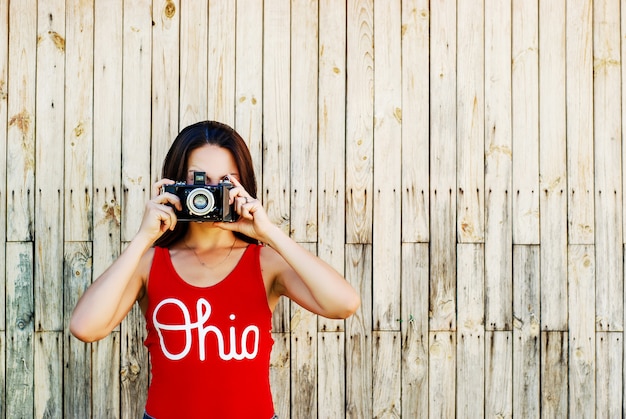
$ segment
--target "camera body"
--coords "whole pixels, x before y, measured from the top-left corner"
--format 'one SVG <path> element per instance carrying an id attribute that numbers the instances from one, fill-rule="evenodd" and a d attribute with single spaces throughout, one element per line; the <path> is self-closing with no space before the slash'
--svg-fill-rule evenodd
<path id="1" fill-rule="evenodd" d="M 182 211 L 175 211 L 179 221 L 214 222 L 234 222 L 238 220 L 238 215 L 234 209 L 234 205 L 229 205 L 229 190 L 233 188 L 233 184 L 227 181 L 222 181 L 217 185 L 206 185 L 206 176 L 205 172 L 194 172 L 193 176 L 194 180 L 193 186 L 184 182 L 177 182 L 172 185 L 165 185 L 162 191 L 171 193 L 179 197 L 182 205 Z"/>

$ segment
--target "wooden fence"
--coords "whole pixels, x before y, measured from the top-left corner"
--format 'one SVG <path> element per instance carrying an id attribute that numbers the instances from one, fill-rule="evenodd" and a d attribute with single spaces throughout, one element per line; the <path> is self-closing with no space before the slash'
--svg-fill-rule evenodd
<path id="1" fill-rule="evenodd" d="M 215 119 L 234 125 L 250 145 L 259 177 L 259 189 L 268 213 L 291 236 L 337 268 L 362 294 L 361 310 L 345 322 L 320 319 L 285 301 L 275 311 L 271 379 L 280 418 L 622 417 L 624 410 L 624 189 L 622 131 L 625 68 L 620 61 L 626 50 L 626 20 L 620 0 L 102 0 L 0 0 L 0 244 L 0 371 L 0 418 L 139 418 L 142 412 L 149 375 L 142 315 L 137 309 L 107 339 L 88 346 L 72 337 L 67 329 L 69 315 L 82 290 L 110 264 L 137 230 L 152 181 L 156 180 L 165 151 L 180 128 L 198 120 Z"/>

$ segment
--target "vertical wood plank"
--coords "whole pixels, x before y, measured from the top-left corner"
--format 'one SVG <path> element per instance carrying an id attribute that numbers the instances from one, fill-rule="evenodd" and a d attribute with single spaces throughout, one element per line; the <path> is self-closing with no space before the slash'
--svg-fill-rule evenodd
<path id="1" fill-rule="evenodd" d="M 512 106 L 512 147 L 513 155 L 512 201 L 513 244 L 540 244 L 539 193 L 539 42 L 538 0 L 512 0 L 512 43 L 511 78 L 512 90 L 511 94 Z"/>
<path id="2" fill-rule="evenodd" d="M 151 184 L 161 178 L 162 163 L 171 144 L 179 131 L 179 99 L 180 49 L 181 9 L 180 0 L 153 1 L 152 56 L 152 105 L 151 166 Z"/>
<path id="3" fill-rule="evenodd" d="M 263 68 L 263 161 L 262 165 L 263 189 L 262 194 L 264 206 L 270 219 L 286 233 L 290 231 L 290 156 L 290 84 L 284 81 L 290 79 L 290 2 L 285 0 L 264 1 Z M 273 331 L 278 332 L 288 331 L 289 309 L 283 298 L 274 310 Z"/>
<path id="4" fill-rule="evenodd" d="M 130 241 L 140 226 L 143 214 L 139 209 L 143 208 L 151 193 L 150 176 L 150 113 L 145 111 L 151 106 L 151 35 L 152 25 L 150 0 L 144 0 L 133 2 L 124 2 L 123 9 L 123 67 L 122 80 L 124 88 L 122 94 L 122 186 L 123 190 L 121 234 L 123 241 Z"/>
<path id="5" fill-rule="evenodd" d="M 263 191 L 262 177 L 263 149 L 263 33 L 263 3 L 255 0 L 237 0 L 236 11 L 236 50 L 235 87 L 236 91 L 235 116 L 235 127 L 247 143 L 251 153 L 257 178 L 257 191 Z"/>
<path id="6" fill-rule="evenodd" d="M 63 296 L 61 292 L 63 280 L 63 194 L 64 176 L 62 163 L 64 156 L 64 108 L 65 16 L 64 1 L 52 1 L 38 5 L 38 43 L 37 47 L 36 120 L 38 125 L 46 128 L 35 130 L 35 171 L 37 175 L 35 182 L 36 189 L 35 210 L 35 264 L 34 268 L 35 294 L 36 330 L 57 331 L 63 330 Z"/>
<path id="7" fill-rule="evenodd" d="M 66 4 L 65 107 L 65 158 L 64 165 L 65 177 L 64 181 L 65 189 L 65 220 L 72 220 L 64 224 L 65 228 L 64 236 L 66 241 L 88 241 L 92 239 L 93 161 L 93 111 L 94 15 L 94 1 L 68 0 Z"/>
<path id="8" fill-rule="evenodd" d="M 457 119 L 456 135 L 457 153 L 457 239 L 459 243 L 480 243 L 485 241 L 485 216 L 483 212 L 485 208 L 485 80 L 485 60 L 491 54 L 486 54 L 485 23 L 486 8 L 483 0 L 475 2 L 465 1 L 458 2 L 457 39 L 457 91 L 456 95 Z"/>
<path id="9" fill-rule="evenodd" d="M 595 341 L 596 352 L 595 402 L 595 412 L 590 411 L 594 405 L 584 406 L 591 415 L 595 414 L 595 418 L 614 418 L 622 416 L 622 408 L 624 396 L 623 389 L 623 332 L 597 332 Z"/>
<path id="10" fill-rule="evenodd" d="M 299 306 L 295 302 L 291 302 L 290 330 L 291 376 L 291 417 L 317 417 L 318 393 L 318 372 L 316 367 L 319 362 L 318 355 L 317 316 L 311 312 Z M 314 244 L 300 243 L 304 248 L 315 254 Z"/>
<path id="11" fill-rule="evenodd" d="M 475 418 L 485 416 L 485 406 L 481 401 L 485 400 L 485 314 L 484 310 L 485 256 L 484 244 L 459 244 L 457 248 L 457 282 L 458 304 L 456 361 L 456 374 L 457 378 L 456 393 L 457 417 Z"/>
<path id="12" fill-rule="evenodd" d="M 428 245 L 424 243 L 403 243 L 402 248 L 402 284 L 401 301 L 402 307 L 401 320 L 402 342 L 402 361 L 401 371 L 402 379 L 401 412 L 404 417 L 428 417 L 428 278 Z"/>
<path id="13" fill-rule="evenodd" d="M 345 332 L 321 332 L 317 334 L 318 340 L 318 370 L 319 374 L 318 389 L 318 417 L 342 419 L 346 417 L 345 388 L 346 377 L 345 368 Z M 310 414 L 306 415 L 314 417 Z"/>
<path id="14" fill-rule="evenodd" d="M 6 159 L 7 153 L 7 122 L 8 82 L 8 65 L 9 27 L 8 23 L 9 15 L 9 6 L 8 1 L 0 0 L 0 173 L 6 173 L 7 163 Z M 0 266 L 6 266 L 5 258 L 7 253 L 5 252 L 7 228 L 6 221 L 7 199 L 7 184 L 6 179 L 0 182 Z M 4 366 L 5 342 L 4 338 L 5 322 L 5 310 L 0 310 L 0 367 Z M 6 303 L 5 281 L 6 269 L 0 269 L 0 302 Z M 4 378 L 0 378 L 0 401 L 4 407 Z M 0 411 L 0 419 L 4 419 L 4 414 Z M 0 371 L 6 371 L 2 367 Z M 0 377 L 4 377 L 4 374 L 0 374 Z"/>
<path id="15" fill-rule="evenodd" d="M 34 326 L 33 285 L 33 242 L 6 242 L 6 248 L 7 265 L 5 266 L 6 274 L 6 363 L 4 372 L 6 389 L 6 398 L 3 407 L 7 418 L 29 418 L 34 416 Z"/>
<path id="16" fill-rule="evenodd" d="M 624 291 L 622 274 L 623 268 L 622 246 L 623 242 L 622 173 L 621 114 L 615 110 L 620 109 L 621 99 L 614 93 L 621 90 L 620 53 L 620 8 L 618 2 L 605 0 L 593 2 L 593 29 L 594 81 L 593 85 L 595 182 L 595 231 L 596 257 L 596 316 L 598 329 L 606 331 L 622 331 L 624 316 Z"/>
<path id="17" fill-rule="evenodd" d="M 133 418 L 142 417 L 145 407 L 149 378 L 149 361 L 147 348 L 143 345 L 146 335 L 145 319 L 137 303 L 121 324 L 120 337 L 121 344 L 120 355 L 121 395 L 121 418 Z"/>
<path id="18" fill-rule="evenodd" d="M 34 338 L 34 414 L 34 418 L 46 418 L 63 417 L 63 350 L 64 336 L 63 332 L 57 331 L 36 331 Z"/>
<path id="19" fill-rule="evenodd" d="M 235 40 L 236 32 L 235 9 L 236 3 L 232 1 L 213 0 L 208 2 L 208 96 L 208 119 L 223 122 L 232 127 L 235 123 Z"/>
<path id="20" fill-rule="evenodd" d="M 6 359 L 6 351 L 7 347 L 6 342 L 6 334 L 3 328 L 0 332 L 0 371 L 4 372 L 0 376 L 0 405 L 4 407 L 0 411 L 0 419 L 6 419 Z"/>
<path id="21" fill-rule="evenodd" d="M 566 49 L 566 80 L 567 132 L 568 237 L 568 244 L 592 244 L 594 240 L 594 142 L 589 140 L 594 137 L 594 83 L 593 54 L 596 48 L 593 44 L 594 40 L 593 19 L 593 1 L 588 0 L 568 3 L 566 29 L 567 36 Z"/>
<path id="22" fill-rule="evenodd" d="M 120 418 L 120 332 L 116 329 L 110 335 L 103 339 L 92 344 L 92 396 L 93 400 L 92 417 Z"/>
<path id="23" fill-rule="evenodd" d="M 290 77 L 291 84 L 290 93 L 291 108 L 290 113 L 290 157 L 291 188 L 290 205 L 291 220 L 290 234 L 297 242 L 316 242 L 318 223 L 317 217 L 318 161 L 317 139 L 318 125 L 317 107 L 318 101 L 318 1 L 298 0 L 291 1 L 291 36 L 290 54 L 291 58 Z"/>
<path id="24" fill-rule="evenodd" d="M 271 353 L 270 364 L 270 380 L 273 399 L 276 414 L 282 418 L 290 417 L 291 384 L 290 373 L 290 338 L 289 333 L 281 332 L 273 332 L 274 345 Z"/>
<path id="25" fill-rule="evenodd" d="M 373 398 L 372 396 L 373 418 L 381 418 L 385 417 L 396 418 L 400 417 L 401 413 L 401 372 L 400 368 L 401 362 L 401 339 L 400 332 L 388 331 L 373 331 L 372 336 L 373 343 L 372 358 Z"/>
<path id="26" fill-rule="evenodd" d="M 496 0 L 485 0 L 485 7 L 485 187 L 486 191 L 485 204 L 485 286 L 485 323 L 488 330 L 512 330 L 512 222 L 511 217 L 512 197 L 511 190 L 512 186 L 511 101 L 511 11 L 510 3 Z"/>
<path id="27" fill-rule="evenodd" d="M 541 416 L 543 418 L 568 417 L 568 368 L 569 364 L 568 351 L 568 333 L 560 331 L 542 331 L 541 334 L 541 402 L 542 409 Z"/>
<path id="28" fill-rule="evenodd" d="M 568 252 L 568 298 L 570 323 L 569 334 L 569 390 L 570 400 L 569 413 L 574 417 L 590 417 L 594 415 L 595 397 L 596 390 L 595 385 L 595 358 L 596 337 L 595 332 L 595 293 L 596 281 L 595 274 L 597 267 L 595 261 L 598 256 L 594 254 L 594 247 L 586 245 L 569 245 Z"/>
<path id="29" fill-rule="evenodd" d="M 207 84 L 208 78 L 208 1 L 186 2 L 180 7 L 180 76 L 179 119 L 180 129 L 197 122 L 207 119 L 208 111 L 208 88 Z"/>
<path id="30" fill-rule="evenodd" d="M 513 415 L 521 417 L 539 417 L 541 409 L 540 400 L 540 381 L 541 361 L 540 322 L 539 316 L 540 310 L 539 278 L 540 270 L 540 250 L 538 245 L 515 245 L 513 249 L 513 328 Z"/>
<path id="31" fill-rule="evenodd" d="M 8 10 L 8 21 L 10 25 L 8 32 L 8 55 L 11 59 L 3 62 L 8 63 L 7 87 L 3 88 L 7 109 L 8 124 L 6 128 L 6 158 L 6 218 L 11 221 L 6 223 L 6 241 L 28 241 L 33 239 L 34 217 L 35 124 L 36 88 L 36 66 L 37 14 L 36 1 L 32 0 L 18 3 L 9 1 Z"/>
<path id="32" fill-rule="evenodd" d="M 441 418 L 450 419 L 455 418 L 456 410 L 456 345 L 457 341 L 455 332 L 429 332 L 429 400 L 428 405 L 429 413 L 428 417 L 433 418 Z"/>
<path id="33" fill-rule="evenodd" d="M 123 8 L 122 1 L 110 1 L 105 4 L 101 2 L 94 2 L 94 116 L 94 142 L 93 181 L 94 194 L 93 209 L 93 278 L 95 279 L 109 267 L 119 255 L 121 243 L 121 195 L 122 131 L 122 60 Z M 119 417 L 120 395 L 119 364 L 119 331 L 114 331 L 116 345 L 110 345 L 111 337 L 91 345 L 92 353 L 92 417 Z"/>
<path id="34" fill-rule="evenodd" d="M 457 19 L 456 1 L 443 0 L 431 2 L 430 63 L 430 88 L 438 94 L 430 94 L 430 217 L 431 268 L 430 291 L 431 330 L 454 330 L 456 326 L 456 290 L 455 285 L 456 257 L 456 147 L 450 146 L 456 144 L 456 26 L 448 24 Z"/>
<path id="35" fill-rule="evenodd" d="M 372 325 L 371 308 L 373 303 L 371 290 L 372 274 L 372 245 L 346 244 L 345 250 L 346 262 L 346 278 L 357 291 L 361 297 L 361 305 L 355 314 L 346 320 L 346 417 L 357 419 L 368 417 L 372 417 L 372 382 L 373 378 L 372 365 Z"/>
<path id="36" fill-rule="evenodd" d="M 567 330 L 567 305 L 563 303 L 567 297 L 567 200 L 566 187 L 567 173 L 566 160 L 565 69 L 565 0 L 541 1 L 539 5 L 539 56 L 540 68 L 539 81 L 540 157 L 541 259 L 541 324 L 542 330 Z"/>
<path id="37" fill-rule="evenodd" d="M 402 76 L 402 154 L 401 158 L 402 176 L 402 242 L 427 242 L 429 238 L 429 178 L 428 174 L 429 160 L 429 2 L 425 0 L 406 0 L 402 2 L 402 50 L 401 54 Z"/>
<path id="38" fill-rule="evenodd" d="M 63 417 L 91 417 L 93 404 L 91 383 L 92 379 L 91 344 L 86 344 L 74 338 L 66 327 L 64 332 L 63 355 L 64 372 L 63 377 Z M 71 313 L 79 298 L 91 283 L 92 275 L 92 251 L 90 242 L 66 242 L 64 248 L 64 322 L 68 327 Z"/>
<path id="39" fill-rule="evenodd" d="M 374 65 L 373 61 L 374 51 L 373 17 L 374 9 L 373 0 L 347 0 L 346 69 L 346 243 L 372 243 L 372 199 L 373 177 L 373 139 Z"/>
<path id="40" fill-rule="evenodd" d="M 399 330 L 400 305 L 396 303 L 400 300 L 401 234 L 401 227 L 398 221 L 401 217 L 401 94 L 401 11 L 399 2 L 374 2 L 374 11 L 376 22 L 374 29 L 375 47 L 374 56 L 375 75 L 374 82 L 374 179 L 373 216 L 373 296 L 377 303 L 373 307 L 374 330 Z"/>
<path id="41" fill-rule="evenodd" d="M 513 365 L 512 332 L 508 331 L 487 331 L 485 341 L 485 417 L 512 418 L 513 414 L 512 407 L 513 377 L 512 370 Z"/>
<path id="42" fill-rule="evenodd" d="M 345 199 L 346 147 L 346 105 L 345 101 L 346 89 L 346 11 L 345 4 L 338 8 L 336 0 L 321 0 L 319 4 L 319 75 L 319 93 L 317 113 L 318 127 L 317 138 L 318 155 L 317 226 L 317 246 L 318 256 L 329 264 L 340 273 L 344 274 L 345 251 L 344 253 L 346 209 Z M 318 327 L 320 331 L 344 330 L 344 321 L 318 318 Z"/>

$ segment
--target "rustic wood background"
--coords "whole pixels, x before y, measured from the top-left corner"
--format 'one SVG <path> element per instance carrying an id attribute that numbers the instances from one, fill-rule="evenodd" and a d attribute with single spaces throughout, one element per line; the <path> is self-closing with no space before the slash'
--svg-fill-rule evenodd
<path id="1" fill-rule="evenodd" d="M 0 371 L 1 418 L 137 418 L 141 416 L 149 374 L 142 315 L 136 309 L 110 337 L 93 345 L 82 344 L 67 332 L 68 317 L 81 291 L 111 263 L 137 230 L 152 181 L 156 180 L 165 151 L 181 127 L 210 118 L 234 125 L 251 145 L 266 210 L 293 238 L 335 266 L 362 294 L 362 308 L 346 322 L 317 318 L 286 301 L 275 311 L 272 377 L 277 412 L 281 418 L 336 418 L 621 417 L 624 410 L 624 189 L 622 132 L 626 39 L 626 0 L 210 0 L 0 0 L 0 244 Z"/>

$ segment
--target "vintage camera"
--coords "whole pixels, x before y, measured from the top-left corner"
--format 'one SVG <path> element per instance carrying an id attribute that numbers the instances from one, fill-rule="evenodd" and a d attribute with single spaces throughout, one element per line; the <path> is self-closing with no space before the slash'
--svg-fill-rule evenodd
<path id="1" fill-rule="evenodd" d="M 206 185 L 206 176 L 205 172 L 194 172 L 193 177 L 194 181 L 192 186 L 183 182 L 178 182 L 172 185 L 167 185 L 163 187 L 164 192 L 169 192 L 179 197 L 183 208 L 182 211 L 175 211 L 179 221 L 216 222 L 233 222 L 238 219 L 238 215 L 235 211 L 233 205 L 229 205 L 229 190 L 233 188 L 233 184 L 227 181 L 222 181 L 217 185 Z"/>

